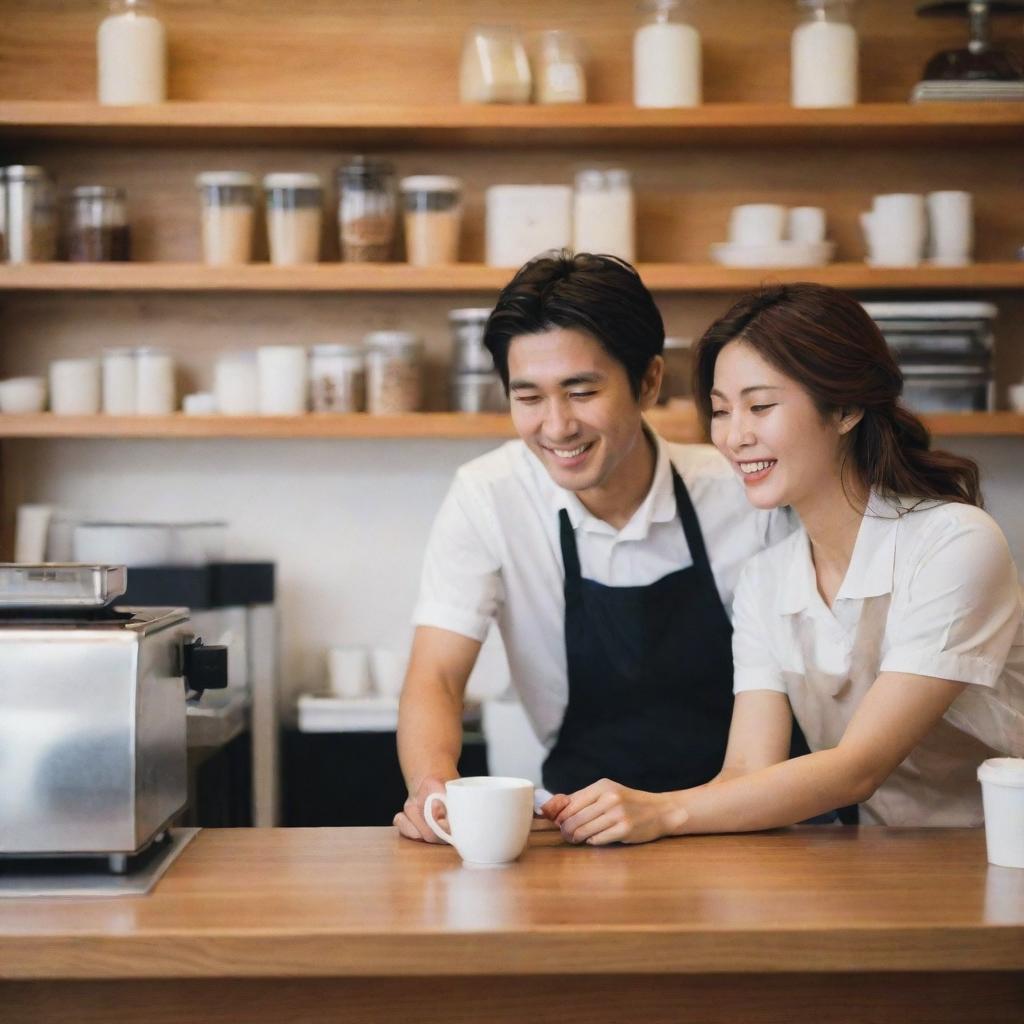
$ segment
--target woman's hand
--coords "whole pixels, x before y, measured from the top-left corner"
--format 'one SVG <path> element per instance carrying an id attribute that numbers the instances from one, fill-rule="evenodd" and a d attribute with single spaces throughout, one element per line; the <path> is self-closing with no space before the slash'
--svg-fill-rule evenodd
<path id="1" fill-rule="evenodd" d="M 631 789 L 605 778 L 569 796 L 557 795 L 551 801 L 564 801 L 555 818 L 564 838 L 571 843 L 597 845 L 619 842 L 632 844 L 648 842 L 673 833 L 686 817 L 678 805 L 676 793 L 652 793 Z"/>

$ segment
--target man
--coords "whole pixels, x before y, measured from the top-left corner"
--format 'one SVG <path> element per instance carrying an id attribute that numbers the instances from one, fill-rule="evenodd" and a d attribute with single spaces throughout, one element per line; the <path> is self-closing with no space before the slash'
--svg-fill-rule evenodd
<path id="1" fill-rule="evenodd" d="M 438 515 L 426 552 L 413 647 L 400 707 L 398 750 L 410 796 L 394 824 L 408 838 L 438 841 L 422 817 L 425 798 L 457 775 L 464 689 L 491 622 L 500 628 L 514 687 L 541 742 L 549 751 L 543 767 L 544 787 L 555 793 L 572 793 L 604 777 L 648 792 L 680 789 L 708 782 L 722 767 L 732 708 L 731 598 L 745 559 L 763 547 L 778 515 L 753 510 L 730 464 L 710 446 L 667 444 L 642 419 L 657 399 L 663 371 L 664 324 L 651 296 L 632 267 L 612 258 L 582 254 L 534 260 L 521 269 L 501 294 L 487 325 L 485 341 L 511 400 L 512 419 L 520 438 L 461 467 Z"/>

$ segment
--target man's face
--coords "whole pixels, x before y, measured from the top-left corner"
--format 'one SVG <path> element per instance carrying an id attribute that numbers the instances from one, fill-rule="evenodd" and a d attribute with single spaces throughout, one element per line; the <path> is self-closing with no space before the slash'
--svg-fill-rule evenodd
<path id="1" fill-rule="evenodd" d="M 511 410 L 516 431 L 543 464 L 557 486 L 577 493 L 614 486 L 617 470 L 642 441 L 641 416 L 656 400 L 662 372 L 661 358 L 654 358 L 645 378 L 639 400 L 632 394 L 626 369 L 584 330 L 556 328 L 542 333 L 518 336 L 511 341 L 508 352 Z"/>

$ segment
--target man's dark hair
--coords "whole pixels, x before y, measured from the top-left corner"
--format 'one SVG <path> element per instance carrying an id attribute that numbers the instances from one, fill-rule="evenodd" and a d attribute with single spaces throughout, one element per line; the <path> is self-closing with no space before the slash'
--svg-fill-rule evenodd
<path id="1" fill-rule="evenodd" d="M 501 293 L 487 323 L 484 340 L 507 392 L 509 388 L 508 349 L 515 337 L 541 333 L 556 328 L 578 329 L 592 335 L 607 352 L 625 368 L 634 397 L 639 398 L 643 376 L 653 357 L 661 354 L 664 346 L 664 323 L 652 296 L 633 267 L 613 256 L 563 252 L 559 255 L 536 258 L 522 267 Z"/>

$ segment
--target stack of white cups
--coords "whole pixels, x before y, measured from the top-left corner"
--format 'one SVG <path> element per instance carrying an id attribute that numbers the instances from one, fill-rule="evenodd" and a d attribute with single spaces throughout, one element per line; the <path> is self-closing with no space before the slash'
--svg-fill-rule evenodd
<path id="1" fill-rule="evenodd" d="M 957 191 L 940 191 L 927 194 L 897 193 L 874 196 L 872 210 L 861 214 L 861 223 L 867 243 L 869 264 L 881 267 L 916 267 L 927 256 L 931 264 L 938 266 L 962 266 L 972 262 L 973 242 L 973 220 L 972 197 L 970 193 Z"/>

